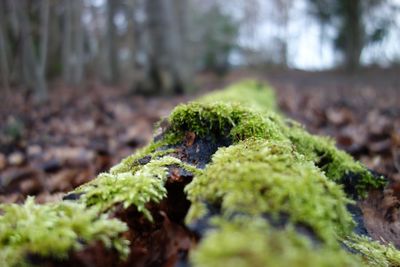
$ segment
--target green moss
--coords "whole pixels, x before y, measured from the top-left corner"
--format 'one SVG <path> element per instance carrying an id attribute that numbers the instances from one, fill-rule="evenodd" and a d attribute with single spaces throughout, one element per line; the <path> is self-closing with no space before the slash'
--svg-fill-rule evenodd
<path id="1" fill-rule="evenodd" d="M 195 267 L 222 267 L 226 266 L 245 267 L 285 266 L 298 267 L 308 266 L 329 267 L 340 267 L 363 266 L 358 256 L 349 254 L 342 250 L 323 247 L 317 247 L 312 244 L 309 239 L 304 236 L 300 235 L 290 226 L 281 230 L 273 229 L 263 220 L 255 218 L 243 220 L 240 222 L 225 221 L 219 222 L 218 228 L 209 232 L 202 241 L 197 249 L 192 253 L 190 258 Z"/>
<path id="2" fill-rule="evenodd" d="M 114 219 L 108 219 L 106 212 L 121 203 L 125 208 L 133 205 L 151 221 L 152 217 L 148 207 L 148 203 L 159 203 L 167 194 L 165 186 L 169 167 L 177 165 L 195 174 L 195 179 L 184 189 L 192 204 L 187 217 L 188 222 L 203 217 L 207 211 L 206 203 L 221 206 L 221 214 L 215 230 L 209 233 L 191 257 L 196 266 L 360 266 L 361 257 L 371 266 L 399 266 L 398 251 L 392 246 L 384 246 L 359 236 L 351 236 L 342 241 L 349 247 L 359 252 L 361 256 L 350 255 L 339 247 L 342 238 L 350 235 L 354 223 L 346 209 L 346 204 L 351 203 L 342 190 L 343 177 L 350 174 L 359 175 L 355 190 L 363 197 L 370 188 L 380 188 L 385 182 L 381 179 L 375 179 L 368 170 L 346 153 L 338 150 L 330 139 L 310 135 L 300 126 L 276 113 L 275 98 L 272 90 L 254 81 L 246 81 L 230 87 L 225 91 L 212 93 L 196 102 L 177 106 L 168 119 L 169 125 L 161 135 L 161 139 L 123 160 L 107 173 L 100 174 L 97 178 L 75 190 L 75 193 L 83 193 L 78 203 L 61 202 L 57 204 L 37 205 L 30 198 L 23 206 L 11 205 L 1 205 L 0 228 L 0 266 L 22 266 L 20 259 L 29 254 L 65 258 L 70 251 L 80 250 L 84 245 L 98 240 L 126 255 L 127 251 L 127 241 L 119 238 L 121 232 L 126 230 L 125 224 Z M 172 147 L 182 142 L 187 131 L 194 132 L 198 137 L 212 136 L 230 139 L 234 145 L 219 149 L 203 171 L 170 156 L 177 152 Z M 282 229 L 271 228 L 265 216 L 279 219 L 281 215 L 288 216 L 288 221 Z M 296 225 L 306 226 L 319 239 L 317 246 L 295 229 Z M 239 214 L 248 219 L 237 219 Z"/>
<path id="3" fill-rule="evenodd" d="M 28 255 L 37 255 L 45 257 L 58 258 L 62 259 L 67 257 L 69 252 L 81 250 L 84 245 L 90 244 L 96 241 L 101 241 L 106 247 L 117 249 L 123 257 L 129 254 L 128 241 L 120 237 L 121 233 L 127 230 L 127 226 L 124 223 L 117 220 L 108 218 L 107 214 L 99 215 L 98 210 L 94 208 L 88 209 L 80 204 L 67 202 L 63 202 L 52 204 L 39 205 L 35 204 L 33 198 L 28 198 L 24 205 L 10 204 L 4 204 L 0 205 L 1 214 L 0 217 L 0 265 L 4 267 L 25 266 L 30 266 L 26 260 Z"/>
<path id="4" fill-rule="evenodd" d="M 97 178 L 75 190 L 75 193 L 84 193 L 79 200 L 87 206 L 95 206 L 102 211 L 106 211 L 117 204 L 122 203 L 124 208 L 134 205 L 138 211 L 143 213 L 152 222 L 152 217 L 150 211 L 146 208 L 146 204 L 151 203 L 158 203 L 168 194 L 164 186 L 168 172 L 168 166 L 173 165 L 179 165 L 197 174 L 198 170 L 194 167 L 183 163 L 180 160 L 170 156 L 164 156 L 160 158 L 152 160 L 145 165 L 142 165 L 133 171 L 108 173 L 102 173 Z"/>
<path id="5" fill-rule="evenodd" d="M 128 172 L 134 172 L 138 170 L 141 166 L 139 160 L 145 157 L 150 157 L 150 159 L 156 159 L 163 156 L 174 152 L 174 149 L 169 149 L 161 150 L 159 149 L 167 144 L 166 140 L 162 139 L 164 140 L 156 142 L 151 142 L 150 144 L 143 148 L 137 151 L 133 154 L 125 158 L 118 164 L 114 166 L 110 169 L 110 174 L 116 174 Z"/>
<path id="6" fill-rule="evenodd" d="M 283 140 L 284 137 L 276 123 L 277 117 L 272 113 L 268 115 L 259 113 L 248 108 L 244 108 L 237 104 L 227 104 L 218 102 L 208 104 L 193 102 L 185 105 L 180 105 L 174 109 L 169 118 L 170 126 L 169 133 L 180 134 L 187 131 L 195 132 L 198 136 L 203 137 L 213 133 L 222 136 L 230 137 L 233 141 L 237 141 L 252 137 L 258 137 Z"/>
<path id="7" fill-rule="evenodd" d="M 384 245 L 365 236 L 360 236 L 353 234 L 343 241 L 346 246 L 354 250 L 361 255 L 364 262 L 370 266 L 383 267 L 391 267 L 400 266 L 400 253 L 391 243 Z"/>
<path id="8" fill-rule="evenodd" d="M 375 188 L 383 188 L 387 181 L 382 177 L 376 178 L 360 163 L 356 161 L 348 154 L 336 148 L 334 141 L 328 138 L 312 135 L 306 132 L 301 126 L 293 125 L 294 126 L 284 129 L 283 129 L 288 137 L 295 146 L 297 152 L 302 154 L 309 160 L 313 161 L 321 170 L 325 172 L 326 176 L 337 183 L 343 183 L 343 178 L 347 175 L 357 175 L 359 180 L 353 181 L 358 196 L 365 197 L 369 190 Z"/>
<path id="9" fill-rule="evenodd" d="M 361 164 L 353 159 L 350 155 L 336 148 L 335 144 L 331 139 L 308 134 L 301 126 L 294 122 L 286 119 L 272 111 L 271 105 L 267 105 L 268 100 L 273 99 L 269 90 L 259 86 L 256 82 L 247 81 L 233 86 L 224 91 L 213 93 L 205 97 L 198 102 L 193 102 L 186 105 L 181 105 L 174 109 L 169 119 L 171 126 L 168 135 L 182 138 L 184 131 L 192 131 L 201 137 L 214 133 L 231 138 L 233 142 L 253 137 L 257 137 L 272 140 L 290 140 L 298 152 L 314 163 L 332 180 L 338 183 L 344 183 L 343 178 L 347 175 L 354 175 L 358 177 L 354 182 L 357 195 L 363 198 L 370 189 L 381 188 L 386 184 L 384 177 L 376 178 Z M 248 89 L 250 97 L 244 92 Z M 228 102 L 214 102 L 223 100 Z"/>
<path id="10" fill-rule="evenodd" d="M 254 215 L 265 214 L 277 215 L 282 214 L 288 214 L 292 223 L 301 223 L 310 227 L 316 232 L 319 237 L 329 243 L 335 243 L 336 233 L 348 233 L 353 228 L 353 222 L 345 207 L 350 201 L 345 196 L 340 187 L 326 178 L 323 173 L 316 168 L 313 163 L 308 161 L 300 154 L 296 153 L 289 142 L 255 139 L 249 139 L 226 148 L 220 148 L 213 156 L 212 163 L 208 165 L 202 174 L 197 177 L 185 189 L 192 204 L 188 217 L 188 221 L 198 218 L 204 214 L 204 202 L 220 204 L 224 215 L 229 216 L 238 212 Z"/>
<path id="11" fill-rule="evenodd" d="M 342 177 L 350 174 L 358 176 L 356 183 L 357 196 L 364 197 L 370 189 L 381 188 L 387 183 L 383 177 L 377 178 L 372 175 L 363 165 L 356 161 L 349 155 L 343 151 L 337 149 L 335 143 L 328 138 L 320 137 L 308 133 L 299 125 L 291 120 L 286 120 L 278 114 L 274 114 L 276 108 L 274 92 L 267 86 L 256 81 L 246 80 L 230 86 L 224 90 L 215 92 L 207 95 L 198 101 L 208 103 L 219 101 L 226 103 L 238 103 L 243 107 L 259 112 L 259 115 L 269 118 L 273 116 L 274 128 L 276 129 L 286 137 L 295 145 L 297 152 L 302 154 L 308 159 L 314 162 L 320 169 L 324 171 L 327 177 L 339 183 L 343 182 Z M 259 137 L 267 137 L 260 134 Z"/>
<path id="12" fill-rule="evenodd" d="M 277 110 L 276 99 L 275 93 L 268 84 L 253 80 L 243 80 L 243 81 L 233 84 L 223 90 L 210 93 L 206 95 L 198 100 L 199 102 L 208 103 L 213 103 L 218 101 L 220 102 L 241 104 L 239 105 L 245 106 L 262 113 L 267 113 L 273 110 Z"/>

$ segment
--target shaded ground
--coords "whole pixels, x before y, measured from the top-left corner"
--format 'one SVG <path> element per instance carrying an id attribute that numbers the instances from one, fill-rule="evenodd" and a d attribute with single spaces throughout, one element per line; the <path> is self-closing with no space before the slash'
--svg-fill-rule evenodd
<path id="1" fill-rule="evenodd" d="M 8 107 L 0 112 L 0 202 L 20 201 L 28 194 L 37 194 L 39 201 L 47 201 L 60 198 L 63 192 L 68 191 L 105 170 L 136 149 L 146 144 L 152 137 L 153 124 L 162 116 L 166 116 L 177 103 L 187 101 L 191 97 L 167 97 L 145 98 L 133 95 L 129 90 L 108 88 L 93 83 L 83 90 L 74 90 L 59 86 L 52 92 L 50 104 L 37 106 L 21 96 L 8 102 Z M 291 117 L 305 124 L 311 132 L 333 136 L 340 146 L 351 153 L 369 167 L 388 176 L 395 181 L 400 181 L 400 81 L 396 70 L 369 70 L 355 76 L 350 76 L 339 73 L 309 73 L 294 71 L 287 72 L 277 71 L 268 72 L 260 71 L 236 71 L 224 79 L 218 79 L 209 75 L 202 75 L 197 79 L 203 92 L 220 87 L 227 83 L 245 77 L 255 77 L 261 79 L 267 79 L 276 87 L 281 109 Z"/>

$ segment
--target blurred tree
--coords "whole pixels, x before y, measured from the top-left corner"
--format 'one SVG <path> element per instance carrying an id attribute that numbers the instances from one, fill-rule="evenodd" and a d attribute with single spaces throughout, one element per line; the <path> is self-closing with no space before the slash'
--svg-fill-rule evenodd
<path id="1" fill-rule="evenodd" d="M 9 73 L 8 44 L 9 46 L 8 36 L 6 31 L 6 27 L 5 27 L 7 23 L 5 13 L 5 2 L 1 0 L 0 5 L 0 79 L 2 86 L 7 94 L 9 93 Z"/>
<path id="2" fill-rule="evenodd" d="M 316 17 L 321 24 L 333 26 L 336 30 L 336 34 L 334 37 L 334 44 L 337 50 L 343 53 L 345 67 L 351 71 L 359 68 L 361 55 L 363 48 L 369 44 L 380 41 L 384 38 L 388 30 L 391 18 L 384 14 L 380 16 L 371 16 L 371 10 L 389 4 L 389 0 L 308 0 L 311 7 L 311 14 Z M 373 28 L 367 32 L 366 26 L 368 25 Z"/>
<path id="3" fill-rule="evenodd" d="M 84 27 L 82 24 L 82 16 L 83 4 L 82 0 L 63 0 L 64 9 L 63 16 L 64 20 L 62 48 L 63 54 L 63 80 L 69 84 L 78 85 L 82 81 L 84 70 Z"/>
<path id="4" fill-rule="evenodd" d="M 186 89 L 190 89 L 190 64 L 186 60 L 185 56 L 187 47 L 184 37 L 185 28 L 179 24 L 184 23 L 185 18 L 186 6 L 185 1 L 177 0 L 153 0 L 151 1 L 145 1 L 145 7 L 147 19 L 148 47 L 147 49 L 148 61 L 146 90 L 148 93 L 160 91 L 165 94 L 176 93 L 181 93 Z"/>
<path id="5" fill-rule="evenodd" d="M 107 48 L 107 60 L 109 68 L 108 73 L 108 79 L 107 79 L 110 83 L 114 84 L 120 80 L 119 65 L 118 42 L 117 27 L 115 21 L 115 17 L 120 4 L 118 0 L 107 0 L 107 36 L 106 40 Z"/>
<path id="6" fill-rule="evenodd" d="M 46 71 L 48 36 L 49 4 L 49 0 L 44 0 L 33 3 L 23 0 L 14 2 L 17 12 L 18 19 L 20 26 L 21 54 L 21 61 L 24 79 L 26 85 L 34 89 L 36 98 L 40 101 L 46 100 L 47 96 Z M 35 33 L 32 29 L 35 19 L 39 28 L 38 33 L 35 37 Z M 28 11 L 39 10 L 33 14 Z M 32 7 L 35 3 L 37 6 Z"/>
<path id="7" fill-rule="evenodd" d="M 234 49 L 237 45 L 238 32 L 239 26 L 232 16 L 228 15 L 221 10 L 220 5 L 213 5 L 198 17 L 198 21 L 195 25 L 202 25 L 201 32 L 199 39 L 202 43 L 203 47 L 201 53 L 199 53 L 202 68 L 220 74 L 224 74 L 230 67 L 229 57 Z"/>

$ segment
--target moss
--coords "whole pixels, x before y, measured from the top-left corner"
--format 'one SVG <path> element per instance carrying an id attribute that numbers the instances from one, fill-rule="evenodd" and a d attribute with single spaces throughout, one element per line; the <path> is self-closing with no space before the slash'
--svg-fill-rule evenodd
<path id="1" fill-rule="evenodd" d="M 335 142 L 328 138 L 311 135 L 295 122 L 286 119 L 276 113 L 276 108 L 274 92 L 270 89 L 268 85 L 264 85 L 256 81 L 246 80 L 230 86 L 227 89 L 209 94 L 198 101 L 209 104 L 217 101 L 221 101 L 225 103 L 238 104 L 242 107 L 255 111 L 265 118 L 272 118 L 273 128 L 282 134 L 287 138 L 295 145 L 297 152 L 302 154 L 308 159 L 314 162 L 325 173 L 327 177 L 339 183 L 344 183 L 343 178 L 348 175 L 355 175 L 359 178 L 354 182 L 355 184 L 356 195 L 364 198 L 370 189 L 382 188 L 386 184 L 386 180 L 382 177 L 374 177 L 363 165 L 356 161 L 348 154 L 336 148 Z M 266 138 L 271 136 L 259 134 L 257 136 Z M 253 136 L 250 132 L 246 137 Z"/>
<path id="2" fill-rule="evenodd" d="M 293 126 L 285 129 L 283 129 L 288 137 L 295 146 L 297 151 L 303 155 L 309 160 L 313 161 L 322 171 L 324 171 L 327 177 L 336 182 L 341 184 L 345 183 L 344 179 L 346 175 L 355 174 L 360 178 L 354 181 L 355 185 L 356 195 L 364 198 L 370 189 L 383 188 L 387 181 L 382 177 L 375 178 L 362 164 L 356 161 L 348 154 L 336 148 L 334 141 L 328 138 L 312 135 L 306 132 L 301 126 L 294 124 Z"/>
<path id="3" fill-rule="evenodd" d="M 255 218 L 240 221 L 240 222 L 225 221 L 219 222 L 218 228 L 209 232 L 202 241 L 199 246 L 191 255 L 191 259 L 195 267 L 221 267 L 225 266 L 246 267 L 281 266 L 301 267 L 305 266 L 334 267 L 338 267 L 363 266 L 358 256 L 349 254 L 342 250 L 323 247 L 316 247 L 305 237 L 299 234 L 290 226 L 281 230 L 272 229 L 265 221 Z"/>
<path id="4" fill-rule="evenodd" d="M 213 103 L 217 101 L 227 103 L 234 103 L 239 104 L 245 106 L 262 113 L 266 113 L 277 110 L 276 99 L 275 93 L 268 84 L 264 83 L 254 80 L 243 80 L 243 81 L 233 84 L 226 88 L 222 91 L 217 91 L 210 93 L 203 97 L 198 100 L 199 102 L 206 103 Z"/>
<path id="5" fill-rule="evenodd" d="M 104 173 L 100 174 L 97 178 L 75 190 L 76 193 L 83 193 L 79 200 L 87 206 L 94 206 L 98 208 L 102 211 L 106 211 L 117 204 L 122 203 L 124 208 L 134 205 L 140 213 L 141 212 L 151 221 L 153 220 L 150 211 L 146 208 L 146 204 L 151 203 L 158 203 L 167 196 L 167 191 L 164 186 L 168 172 L 168 166 L 173 165 L 180 165 L 188 170 L 196 173 L 197 169 L 187 164 L 182 163 L 180 160 L 170 156 L 164 156 L 160 158 L 152 160 L 148 163 L 137 168 L 132 171 L 122 172 Z"/>
<path id="6" fill-rule="evenodd" d="M 169 118 L 169 121 L 171 126 L 168 133 L 180 134 L 185 132 L 190 131 L 201 137 L 211 134 L 217 134 L 223 136 L 228 136 L 234 141 L 243 140 L 252 137 L 259 137 L 283 140 L 284 137 L 276 123 L 277 117 L 272 113 L 269 115 L 265 114 L 261 114 L 248 108 L 244 108 L 237 104 L 228 104 L 219 102 L 213 103 L 203 103 L 194 102 L 184 105 L 180 105 L 174 109 Z"/>
<path id="7" fill-rule="evenodd" d="M 0 266 L 15 266 L 20 259 L 29 254 L 57 257 L 66 257 L 69 252 L 81 249 L 84 245 L 98 240 L 126 255 L 128 242 L 119 238 L 120 233 L 126 230 L 125 224 L 114 219 L 108 219 L 106 212 L 121 203 L 124 207 L 135 206 L 147 219 L 152 220 L 149 203 L 158 203 L 168 195 L 165 185 L 170 166 L 179 166 L 195 174 L 195 179 L 184 189 L 192 204 L 187 217 L 188 223 L 207 214 L 207 203 L 221 208 L 221 213 L 213 231 L 206 236 L 192 256 L 195 266 L 360 266 L 360 257 L 373 266 L 399 266 L 398 251 L 392 246 L 384 246 L 359 236 L 350 235 L 354 222 L 346 209 L 346 205 L 353 202 L 345 196 L 341 185 L 345 176 L 353 173 L 359 176 L 356 182 L 357 193 L 362 196 L 371 188 L 379 188 L 384 184 L 383 180 L 374 178 L 368 170 L 350 156 L 336 148 L 334 142 L 326 138 L 310 135 L 300 126 L 276 113 L 274 93 L 268 87 L 253 81 L 246 81 L 230 87 L 225 91 L 212 93 L 196 102 L 177 106 L 168 119 L 169 125 L 157 140 L 140 151 L 124 159 L 107 173 L 100 174 L 97 178 L 74 191 L 82 194 L 78 203 L 61 202 L 57 204 L 35 205 L 30 198 L 24 206 L 10 205 L 0 206 L 3 213 L 0 217 Z M 177 152 L 174 147 L 182 142 L 187 131 L 193 132 L 200 137 L 222 137 L 231 141 L 233 145 L 218 150 L 203 171 L 170 156 Z M 318 246 L 296 229 L 299 225 L 311 230 L 318 240 Z M 279 219 L 282 214 L 288 219 L 277 228 L 269 225 L 271 217 Z M 346 246 L 359 252 L 361 256 L 351 255 L 340 247 L 340 241 L 349 235 L 343 242 Z"/>
<path id="8" fill-rule="evenodd" d="M 188 217 L 188 221 L 198 218 L 204 214 L 204 202 L 221 205 L 223 214 L 227 216 L 239 212 L 253 215 L 268 214 L 278 215 L 283 213 L 289 215 L 292 222 L 306 225 L 312 228 L 320 238 L 329 243 L 335 243 L 335 233 L 348 233 L 353 228 L 353 222 L 346 208 L 346 204 L 350 203 L 339 186 L 327 179 L 312 163 L 308 161 L 300 154 L 296 153 L 289 142 L 255 139 L 249 139 L 227 148 L 220 148 L 214 155 L 211 162 L 201 174 L 190 184 L 185 189 L 192 204 Z"/>
<path id="9" fill-rule="evenodd" d="M 133 154 L 125 158 L 118 164 L 114 166 L 110 169 L 110 173 L 115 175 L 116 174 L 130 172 L 134 172 L 138 170 L 142 164 L 139 161 L 145 157 L 148 157 L 150 162 L 151 159 L 156 159 L 163 156 L 175 151 L 172 149 L 159 150 L 167 144 L 166 140 L 162 140 L 157 142 L 152 142 L 145 147 L 137 151 Z"/>
<path id="10" fill-rule="evenodd" d="M 346 246 L 360 254 L 364 262 L 370 266 L 383 267 L 400 266 L 400 253 L 391 243 L 384 245 L 365 236 L 361 236 L 353 234 L 343 241 Z"/>
<path id="11" fill-rule="evenodd" d="M 0 265 L 4 267 L 23 266 L 29 266 L 27 260 L 27 256 L 32 255 L 55 258 L 66 258 L 70 252 L 82 249 L 85 245 L 90 244 L 96 241 L 101 241 L 106 247 L 117 249 L 123 257 L 129 254 L 128 241 L 124 239 L 120 238 L 120 234 L 128 229 L 124 223 L 117 220 L 108 218 L 107 214 L 98 215 L 98 210 L 94 208 L 88 209 L 80 204 L 67 202 L 63 202 L 52 204 L 39 205 L 35 204 L 33 198 L 28 198 L 24 205 L 10 204 L 4 204 L 0 205 L 1 214 L 0 219 Z"/>

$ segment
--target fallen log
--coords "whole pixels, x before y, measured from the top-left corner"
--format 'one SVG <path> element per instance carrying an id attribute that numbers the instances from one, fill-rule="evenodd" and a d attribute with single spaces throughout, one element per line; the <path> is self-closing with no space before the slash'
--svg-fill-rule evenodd
<path id="1" fill-rule="evenodd" d="M 384 178 L 370 171 L 343 151 L 338 150 L 330 139 L 309 134 L 301 125 L 283 116 L 277 109 L 273 93 L 266 85 L 253 81 L 245 81 L 218 92 L 212 93 L 194 102 L 176 107 L 168 118 L 161 121 L 153 142 L 140 151 L 126 158 L 107 172 L 69 193 L 59 203 L 39 205 L 28 199 L 24 205 L 6 204 L 0 206 L 0 265 L 8 267 L 21 266 L 274 266 L 400 266 L 398 215 L 398 200 Z"/>

